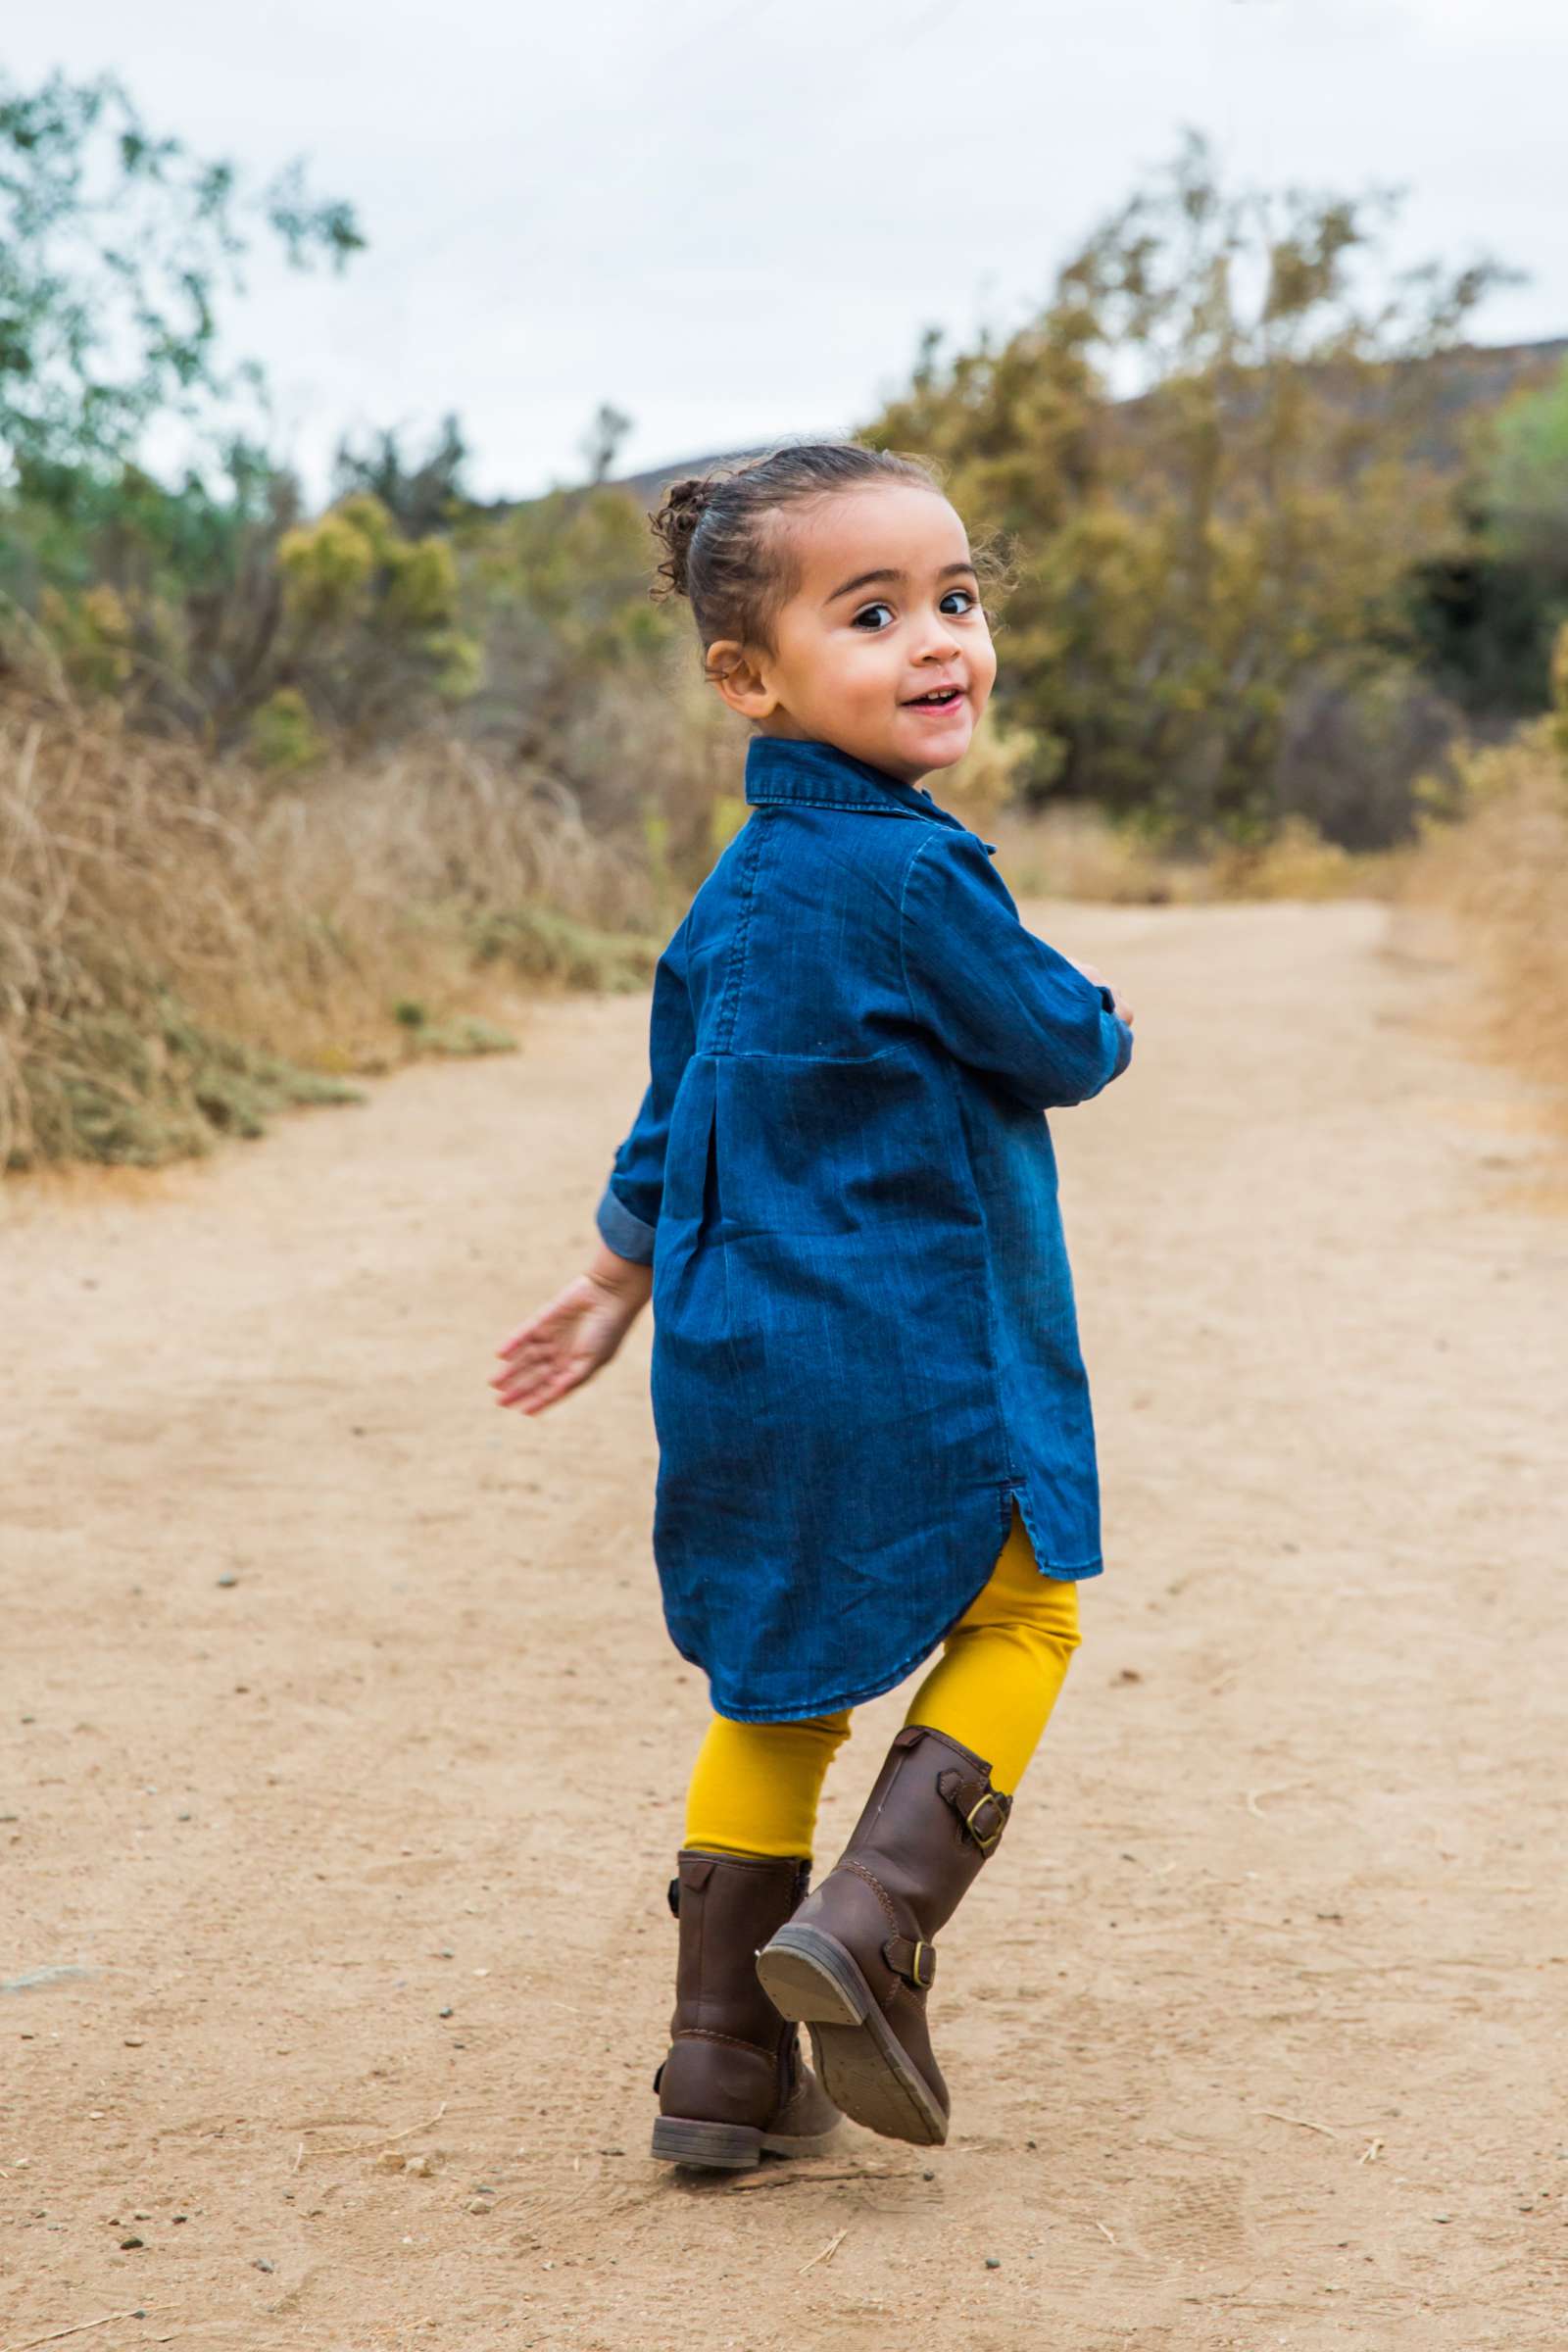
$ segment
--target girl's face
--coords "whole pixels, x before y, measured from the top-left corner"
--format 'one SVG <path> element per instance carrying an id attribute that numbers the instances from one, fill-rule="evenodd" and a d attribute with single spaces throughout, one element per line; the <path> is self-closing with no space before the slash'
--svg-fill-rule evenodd
<path id="1" fill-rule="evenodd" d="M 963 525 L 945 496 L 916 484 L 888 481 L 781 511 L 772 527 L 789 535 L 800 582 L 774 622 L 775 652 L 720 641 L 708 649 L 708 666 L 726 701 L 767 734 L 827 742 L 906 782 L 956 763 L 966 752 L 996 677 L 996 661 Z"/>

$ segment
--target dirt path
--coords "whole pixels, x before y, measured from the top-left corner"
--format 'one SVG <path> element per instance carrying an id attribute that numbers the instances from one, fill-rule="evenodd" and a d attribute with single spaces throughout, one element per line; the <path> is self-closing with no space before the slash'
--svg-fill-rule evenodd
<path id="1" fill-rule="evenodd" d="M 999 1860 L 945 1939 L 938 2038 L 956 2095 L 954 2143 L 929 2156 L 857 2132 L 808 2178 L 693 2186 L 645 2157 L 674 1948 L 663 1897 L 704 1693 L 663 1639 L 648 1546 L 655 1455 L 642 1331 L 602 1380 L 534 1424 L 495 1411 L 484 1385 L 493 1341 L 575 1264 L 605 1169 L 642 1086 L 643 1000 L 542 1004 L 516 1059 L 422 1071 L 137 1194 L 94 1188 L 84 1203 L 14 1194 L 1 1239 L 5 1448 L 0 1733 L 0 1978 L 69 1972 L 0 1995 L 0 2347 L 140 2308 L 71 2342 L 221 2347 L 974 2352 L 1211 2346 L 1558 2352 L 1568 2334 L 1568 1876 L 1564 1869 L 1563 1433 L 1568 1228 L 1527 1193 L 1543 1153 L 1522 1084 L 1463 1062 L 1429 1025 L 1453 973 L 1388 945 L 1382 908 L 1034 909 L 1042 930 L 1113 972 L 1139 1009 L 1137 1065 L 1101 1102 L 1054 1120 L 1102 1445 L 1109 1573 L 1085 1591 L 1086 1644 Z M 829 1796 L 830 1856 L 900 1711 L 894 1697 L 865 1712 Z"/>

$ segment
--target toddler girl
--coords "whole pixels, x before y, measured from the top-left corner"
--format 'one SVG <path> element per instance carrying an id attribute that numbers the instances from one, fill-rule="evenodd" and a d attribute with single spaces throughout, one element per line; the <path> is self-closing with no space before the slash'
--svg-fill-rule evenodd
<path id="1" fill-rule="evenodd" d="M 722 2168 L 819 2148 L 844 2111 L 880 2133 L 929 2145 L 946 2139 L 951 2102 L 926 2029 L 936 1937 L 997 1843 L 1078 1641 L 1076 1582 L 1102 1570 L 1093 1423 L 1045 1111 L 1096 1096 L 1130 1060 L 1132 1014 L 1109 984 L 1030 934 L 979 839 L 918 781 L 961 760 L 992 689 L 997 664 L 964 525 L 923 464 L 852 444 L 806 444 L 669 490 L 656 520 L 669 588 L 690 597 L 710 682 L 753 729 L 744 771 L 750 818 L 718 859 L 656 966 L 648 1089 L 597 1209 L 598 1258 L 503 1346 L 498 1400 L 537 1414 L 604 1365 L 653 1297 L 652 1402 L 660 1453 L 653 1536 L 667 1626 L 678 1651 L 708 1673 L 714 1712 L 694 1769 L 671 1901 L 679 1922 L 677 1996 L 652 2145 L 657 2157 Z M 840 1860 L 808 1891 L 818 1792 L 856 1705 L 895 1687 L 936 1650 Z M 801 2021 L 811 2028 L 815 2076 L 798 2052 Z"/>

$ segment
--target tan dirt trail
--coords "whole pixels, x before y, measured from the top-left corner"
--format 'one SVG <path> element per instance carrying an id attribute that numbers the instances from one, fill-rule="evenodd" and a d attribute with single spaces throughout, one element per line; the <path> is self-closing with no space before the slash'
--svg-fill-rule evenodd
<path id="1" fill-rule="evenodd" d="M 848 2129 L 837 2157 L 730 2183 L 681 2178 L 646 2155 L 675 1948 L 664 1897 L 705 1693 L 663 1636 L 649 1545 L 655 1461 L 644 1325 L 600 1379 L 533 1422 L 496 1410 L 485 1385 L 495 1342 L 581 1261 L 598 1189 L 644 1083 L 645 999 L 540 1002 L 516 1057 L 413 1072 L 150 1186 L 11 1187 L 0 1227 L 0 2352 L 80 2326 L 72 2346 L 550 2352 L 1560 2352 L 1568 2334 L 1568 1874 L 1564 1868 L 1564 1447 L 1568 1245 L 1528 1083 L 1465 1060 L 1436 1019 L 1467 985 L 1441 946 L 1364 904 L 1028 911 L 1048 937 L 1111 973 L 1139 1012 L 1135 1065 L 1100 1102 L 1053 1118 L 1101 1447 L 1108 1573 L 1083 1589 L 1085 1643 L 997 1859 L 946 1935 L 932 2017 L 956 2102 L 951 2145 L 919 2152 Z M 829 1789 L 821 1851 L 831 1858 L 901 1710 L 894 1695 L 863 1711 Z"/>

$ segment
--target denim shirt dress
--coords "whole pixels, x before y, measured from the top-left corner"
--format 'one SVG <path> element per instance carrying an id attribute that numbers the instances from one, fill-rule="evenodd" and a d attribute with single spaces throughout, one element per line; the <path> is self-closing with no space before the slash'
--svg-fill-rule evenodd
<path id="1" fill-rule="evenodd" d="M 1089 1100 L 1128 1065 L 1133 1038 L 1103 991 L 1024 927 L 986 844 L 926 793 L 824 742 L 754 737 L 746 755 L 748 820 L 712 868 L 655 969 L 648 1089 L 595 1215 L 610 1250 L 653 1266 L 652 1405 L 660 1451 L 653 1541 L 668 1632 L 681 1654 L 708 1673 L 714 1710 L 737 1721 L 789 1721 L 840 1710 L 892 1689 L 930 1653 L 989 1580 L 1017 1508 L 1042 1572 L 1079 1580 L 1102 1569 L 1094 1429 L 1046 1110 Z"/>

